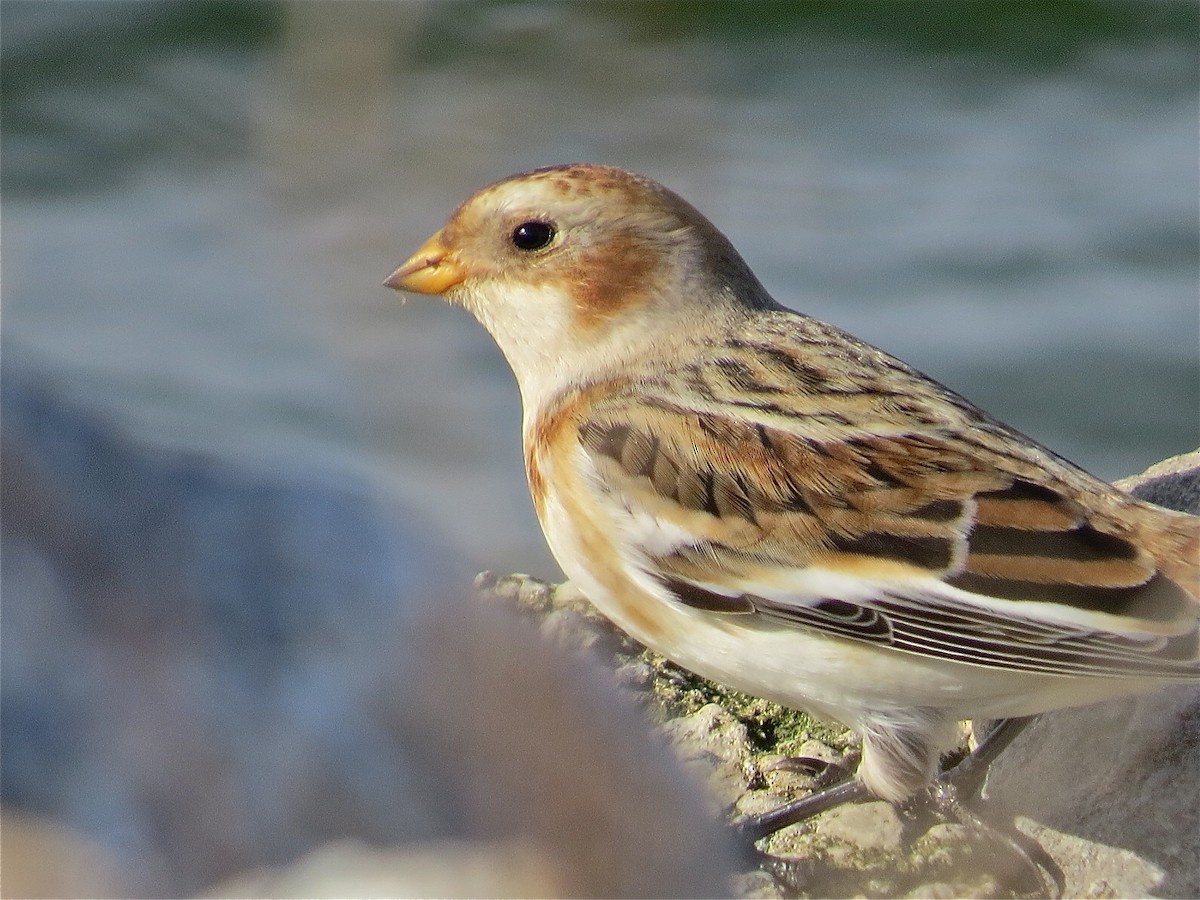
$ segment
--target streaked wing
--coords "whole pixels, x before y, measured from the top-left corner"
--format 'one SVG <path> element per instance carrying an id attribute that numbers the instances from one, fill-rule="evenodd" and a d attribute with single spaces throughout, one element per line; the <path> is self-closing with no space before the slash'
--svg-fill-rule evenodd
<path id="1" fill-rule="evenodd" d="M 1198 677 L 1197 519 L 1141 504 L 995 422 L 935 382 L 822 324 L 788 316 L 776 329 L 729 337 L 701 358 L 652 382 L 617 391 L 594 404 L 578 435 L 600 486 L 629 510 L 645 564 L 679 603 L 731 614 L 751 614 L 915 653 L 1005 668 L 1064 673 Z M 812 352 L 821 340 L 844 344 L 836 354 Z"/>

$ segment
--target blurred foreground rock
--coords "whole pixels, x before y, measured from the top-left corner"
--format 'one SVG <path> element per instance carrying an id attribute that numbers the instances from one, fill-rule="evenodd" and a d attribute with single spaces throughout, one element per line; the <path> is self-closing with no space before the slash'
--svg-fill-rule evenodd
<path id="1" fill-rule="evenodd" d="M 321 896 L 688 896 L 722 894 L 730 864 L 729 846 L 701 805 L 702 790 L 684 775 L 602 670 L 564 659 L 509 612 L 484 608 L 450 586 L 456 567 L 436 541 L 399 509 L 382 504 L 369 477 L 297 462 L 261 467 L 133 441 L 115 422 L 73 402 L 71 390 L 43 371 L 20 366 L 6 347 L 0 397 L 3 420 L 3 621 L 0 694 L 3 824 L 0 839 L 5 896 Z"/>
<path id="2" fill-rule="evenodd" d="M 987 796 L 992 809 L 1009 810 L 1025 833 L 1037 840 L 1063 872 L 1066 897 L 1200 897 L 1200 688 L 1181 685 L 1142 697 L 1042 716 L 1002 755 L 989 778 Z M 784 763 L 787 757 L 809 757 L 853 766 L 854 734 L 696 678 L 637 644 L 605 621 L 570 584 L 554 587 L 523 575 L 499 578 L 486 572 L 478 581 L 485 598 L 523 610 L 550 640 L 615 663 L 618 680 L 652 713 L 686 765 L 707 777 L 717 808 L 743 815 L 766 811 L 817 786 L 817 775 Z M 741 896 L 1010 897 L 1036 892 L 1027 867 L 1004 848 L 958 824 L 938 825 L 911 846 L 892 806 L 878 802 L 834 810 L 810 823 L 787 829 L 769 840 L 767 850 L 789 861 L 778 878 L 761 871 L 746 871 L 732 883 Z M 1200 451 L 1168 460 L 1120 485 L 1145 500 L 1200 514 Z"/>

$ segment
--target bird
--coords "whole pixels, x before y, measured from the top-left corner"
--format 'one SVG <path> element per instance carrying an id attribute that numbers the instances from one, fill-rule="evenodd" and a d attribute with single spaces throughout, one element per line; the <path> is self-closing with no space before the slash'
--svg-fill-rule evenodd
<path id="1" fill-rule="evenodd" d="M 1066 460 L 911 366 L 836 327 L 777 303 L 724 234 L 683 198 L 650 178 L 607 165 L 574 162 L 510 175 L 472 195 L 384 283 L 399 291 L 435 295 L 470 312 L 492 336 L 515 376 L 522 400 L 523 451 L 531 498 L 548 544 L 563 571 L 604 615 L 637 640 L 686 669 L 755 696 L 840 722 L 860 733 L 863 749 L 850 791 L 837 796 L 904 802 L 938 778 L 941 754 L 955 745 L 964 720 L 1002 720 L 1018 726 L 1035 715 L 1200 680 L 1200 518 L 1140 501 Z"/>

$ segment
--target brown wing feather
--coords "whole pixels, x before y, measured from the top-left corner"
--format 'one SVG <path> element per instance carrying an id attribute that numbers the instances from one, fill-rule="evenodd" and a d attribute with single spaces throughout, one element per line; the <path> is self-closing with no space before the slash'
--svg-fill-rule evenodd
<path id="1" fill-rule="evenodd" d="M 742 565 L 914 567 L 967 590 L 1002 599 L 1056 603 L 1120 615 L 1194 618 L 1200 582 L 1200 520 L 1135 500 L 1001 425 L 925 376 L 819 322 L 787 316 L 786 322 L 757 322 L 753 331 L 714 343 L 700 361 L 614 392 L 593 406 L 578 435 L 609 485 L 656 514 L 690 529 L 717 554 L 739 551 Z M 839 354 L 813 352 L 813 344 L 835 339 L 850 343 Z"/>

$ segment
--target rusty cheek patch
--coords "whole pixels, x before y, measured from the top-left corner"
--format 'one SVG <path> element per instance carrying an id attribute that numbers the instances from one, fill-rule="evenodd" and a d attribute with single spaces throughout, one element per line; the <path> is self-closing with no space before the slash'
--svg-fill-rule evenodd
<path id="1" fill-rule="evenodd" d="M 594 331 L 627 309 L 638 304 L 645 295 L 655 267 L 654 257 L 643 242 L 626 233 L 613 235 L 600 244 L 588 249 L 578 268 L 582 275 L 571 287 L 574 304 L 575 321 L 585 331 Z"/>

